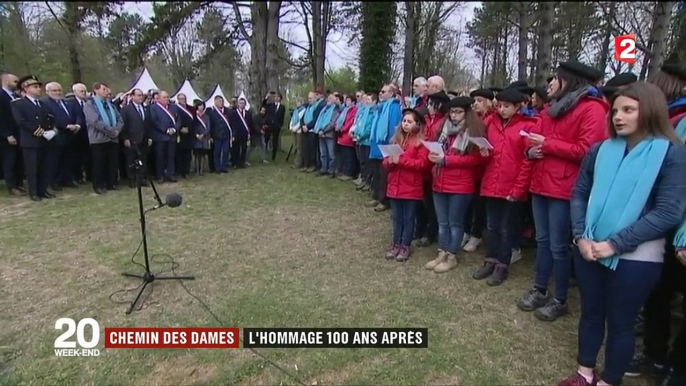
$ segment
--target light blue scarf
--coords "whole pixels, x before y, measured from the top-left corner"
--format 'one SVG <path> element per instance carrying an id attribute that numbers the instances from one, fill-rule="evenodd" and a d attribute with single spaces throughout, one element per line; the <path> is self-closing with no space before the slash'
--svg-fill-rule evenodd
<path id="1" fill-rule="evenodd" d="M 364 127 L 371 105 L 358 104 L 358 108 L 354 120 L 355 132 L 354 134 L 355 138 L 359 140 L 359 136 L 364 129 Z"/>
<path id="2" fill-rule="evenodd" d="M 350 106 L 345 106 L 344 108 L 339 115 L 336 122 L 336 130 L 340 132 L 343 128 L 344 123 L 348 113 L 352 105 L 348 105 Z"/>
<path id="3" fill-rule="evenodd" d="M 686 142 L 686 119 L 682 118 L 681 118 L 675 129 L 675 131 L 677 135 L 682 142 Z"/>
<path id="4" fill-rule="evenodd" d="M 334 102 L 326 105 L 321 111 L 320 115 L 319 115 L 314 127 L 314 132 L 317 133 L 324 131 L 330 124 L 337 106 Z"/>
<path id="5" fill-rule="evenodd" d="M 299 125 L 298 124 L 300 120 L 300 114 L 302 110 L 306 108 L 306 105 L 301 105 L 294 110 L 291 117 L 289 126 Z"/>
<path id="6" fill-rule="evenodd" d="M 420 97 L 418 96 L 414 96 L 411 98 L 410 107 L 411 108 L 415 109 L 420 99 Z"/>
<path id="7" fill-rule="evenodd" d="M 323 98 L 318 98 L 310 103 L 307 107 L 306 110 L 303 121 L 305 125 L 309 125 L 312 121 L 314 118 L 314 114 L 317 107 Z"/>
<path id="8" fill-rule="evenodd" d="M 92 98 L 92 99 L 98 111 L 99 116 L 102 121 L 107 125 L 112 128 L 116 126 L 117 120 L 115 112 L 115 108 L 113 104 L 109 101 L 104 101 L 97 97 Z M 104 103 L 107 103 L 109 110 L 109 114 L 107 114 L 104 107 Z"/>
<path id="9" fill-rule="evenodd" d="M 605 241 L 637 221 L 645 206 L 669 147 L 669 141 L 662 138 L 649 137 L 640 142 L 625 156 L 626 150 L 626 138 L 619 137 L 615 139 L 607 139 L 601 144 L 594 167 L 593 184 L 587 209 L 584 238 L 595 241 Z M 615 270 L 620 259 L 617 255 L 597 260 L 612 270 Z"/>

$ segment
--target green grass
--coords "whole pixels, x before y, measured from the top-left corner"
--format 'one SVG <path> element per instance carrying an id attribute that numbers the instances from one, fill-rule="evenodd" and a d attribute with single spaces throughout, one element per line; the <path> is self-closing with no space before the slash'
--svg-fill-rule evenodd
<path id="1" fill-rule="evenodd" d="M 528 287 L 532 270 L 529 256 L 514 266 L 510 281 L 496 289 L 470 279 L 482 256 L 477 253 L 460 255 L 460 267 L 442 276 L 423 269 L 423 264 L 434 256 L 432 250 L 419 250 L 407 264 L 388 262 L 382 258 L 389 239 L 389 215 L 362 207 L 367 196 L 355 191 L 350 184 L 298 172 L 283 163 L 257 166 L 223 175 L 209 175 L 159 187 L 162 194 L 178 190 L 185 198 L 181 208 L 155 211 L 147 219 L 151 254 L 170 254 L 182 265 L 178 272 L 196 274 L 196 281 L 185 284 L 232 327 L 429 327 L 429 349 L 273 349 L 260 351 L 308 384 L 315 384 L 549 385 L 573 371 L 576 351 L 577 293 L 572 294 L 572 315 L 550 325 L 516 309 L 515 302 Z M 53 329 L 56 319 L 94 317 L 102 326 L 216 326 L 210 315 L 175 282 L 156 283 L 143 311 L 125 316 L 125 305 L 113 304 L 108 298 L 112 292 L 139 284 L 118 275 L 122 270 L 137 271 L 128 261 L 139 241 L 135 191 L 127 189 L 97 197 L 85 186 L 40 203 L 0 195 L 0 274 L 2 278 L 0 297 L 0 384 L 87 384 L 186 385 L 197 384 L 292 384 L 296 382 L 247 350 L 104 350 L 98 358 L 54 358 L 52 347 L 58 332 Z M 166 269 L 167 265 L 155 263 L 155 270 Z M 145 202 L 153 205 L 148 188 Z"/>

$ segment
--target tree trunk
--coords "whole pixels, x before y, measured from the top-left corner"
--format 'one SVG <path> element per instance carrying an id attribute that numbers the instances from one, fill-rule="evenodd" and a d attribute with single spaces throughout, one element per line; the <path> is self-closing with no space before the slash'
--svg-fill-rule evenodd
<path id="1" fill-rule="evenodd" d="M 674 42 L 674 46 L 672 48 L 672 53 L 676 53 L 682 63 L 683 63 L 686 58 L 686 1 L 679 1 L 677 12 L 677 22 L 678 20 L 677 28 L 675 32 L 677 36 Z"/>
<path id="2" fill-rule="evenodd" d="M 325 18 L 328 14 L 329 2 L 313 1 L 312 4 L 312 23 L 313 55 L 314 59 L 312 64 L 313 78 L 313 83 L 314 87 L 324 89 L 325 85 L 325 51 L 326 44 L 325 25 Z"/>
<path id="3" fill-rule="evenodd" d="M 484 88 L 484 84 L 486 68 L 487 64 L 487 53 L 485 50 L 482 52 L 481 63 L 480 84 L 480 88 Z"/>
<path id="4" fill-rule="evenodd" d="M 251 53 L 251 59 L 249 69 L 249 83 L 250 97 L 254 104 L 261 102 L 268 91 L 266 86 L 268 74 L 266 55 L 267 55 L 267 41 L 269 14 L 266 2 L 252 2 L 251 7 L 252 34 L 249 41 Z"/>
<path id="5" fill-rule="evenodd" d="M 530 38 L 530 45 L 531 53 L 529 61 L 529 81 L 535 83 L 535 79 L 537 68 L 537 54 L 538 38 L 538 34 L 534 32 L 532 40 Z"/>
<path id="6" fill-rule="evenodd" d="M 654 23 L 651 32 L 650 39 L 653 43 L 652 49 L 652 54 L 648 71 L 648 76 L 649 78 L 655 75 L 661 67 L 664 61 L 665 54 L 672 10 L 675 2 L 671 1 L 666 1 L 664 2 L 657 2 L 654 9 Z"/>
<path id="7" fill-rule="evenodd" d="M 604 34 L 603 39 L 598 67 L 601 71 L 605 72 L 608 62 L 611 42 L 612 32 L 612 21 L 614 20 L 616 12 L 616 3 L 611 1 L 610 1 L 608 5 L 606 10 Z"/>
<path id="8" fill-rule="evenodd" d="M 509 48 L 508 44 L 509 26 L 506 25 L 503 29 L 503 37 L 502 56 L 501 67 L 499 73 L 500 73 L 499 80 L 501 86 L 506 86 L 509 81 L 509 77 L 507 65 L 508 65 L 508 56 Z"/>
<path id="9" fill-rule="evenodd" d="M 72 83 L 80 83 L 83 81 L 82 76 L 82 71 L 80 61 L 80 56 L 78 51 L 78 47 L 80 35 L 80 11 L 77 3 L 65 2 L 64 23 L 69 37 L 67 45 L 69 55 L 72 78 Z"/>
<path id="10" fill-rule="evenodd" d="M 267 29 L 267 48 L 265 57 L 267 65 L 266 88 L 270 91 L 280 91 L 280 75 L 277 70 L 280 64 L 279 53 L 279 46 L 281 43 L 279 37 L 279 29 L 281 1 L 270 1 L 269 3 Z"/>
<path id="11" fill-rule="evenodd" d="M 406 21 L 404 49 L 403 72 L 403 78 L 402 85 L 403 95 L 410 95 L 412 89 L 414 60 L 414 48 L 416 25 L 417 21 L 415 11 L 415 2 L 405 1 L 404 3 L 406 11 Z"/>
<path id="12" fill-rule="evenodd" d="M 518 38 L 519 42 L 518 59 L 518 80 L 527 80 L 528 50 L 528 40 L 529 18 L 529 14 L 530 2 L 519 2 L 519 26 L 518 31 L 519 33 Z"/>
<path id="13" fill-rule="evenodd" d="M 551 71 L 551 53 L 553 33 L 552 35 L 554 13 L 555 11 L 555 3 L 549 2 L 540 2 L 538 5 L 540 10 L 539 33 L 539 39 L 537 51 L 538 57 L 535 82 L 536 86 L 542 86 L 546 84 L 546 79 L 549 75 Z"/>

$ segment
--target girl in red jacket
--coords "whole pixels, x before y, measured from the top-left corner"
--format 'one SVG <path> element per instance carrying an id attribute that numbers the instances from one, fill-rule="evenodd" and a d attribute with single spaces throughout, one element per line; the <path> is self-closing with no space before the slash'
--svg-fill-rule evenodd
<path id="1" fill-rule="evenodd" d="M 484 162 L 482 156 L 488 156 L 488 151 L 484 150 L 480 151 L 470 140 L 470 138 L 483 137 L 485 133 L 485 127 L 482 121 L 471 108 L 473 101 L 472 97 L 457 97 L 448 102 L 450 120 L 445 121 L 442 129 L 438 134 L 437 141 L 443 146 L 443 154 L 435 153 L 429 154 L 429 160 L 434 164 L 432 185 L 436 214 L 438 222 L 438 257 L 427 264 L 425 269 L 430 269 L 437 273 L 443 273 L 449 271 L 457 266 L 456 254 L 461 245 L 464 235 L 464 220 L 470 204 L 474 198 L 476 191 L 476 168 Z"/>
<path id="2" fill-rule="evenodd" d="M 413 238 L 417 206 L 423 199 L 423 175 L 430 166 L 428 159 L 428 150 L 421 144 L 424 121 L 423 117 L 415 109 L 405 109 L 400 126 L 396 131 L 390 143 L 397 144 L 404 150 L 400 156 L 385 157 L 383 161 L 383 166 L 388 169 L 387 182 L 387 196 L 390 200 L 391 213 L 393 226 L 393 246 L 386 254 L 386 258 L 398 261 L 406 261 L 411 256 L 410 246 Z"/>
<path id="3" fill-rule="evenodd" d="M 498 286 L 507 279 L 513 251 L 517 247 L 520 230 L 521 203 L 527 200 L 528 182 L 525 167 L 530 167 L 530 163 L 526 163 L 525 154 L 528 144 L 520 132 L 529 132 L 536 123 L 536 119 L 526 117 L 520 112 L 526 96 L 512 87 L 499 93 L 496 97 L 498 102 L 497 113 L 487 120 L 487 138 L 494 148 L 491 157 L 486 166 L 480 190 L 481 197 L 485 199 L 488 235 L 487 242 L 488 250 L 484 264 L 473 273 L 473 279 L 480 280 L 488 278 L 487 285 Z"/>
<path id="4" fill-rule="evenodd" d="M 530 186 L 537 244 L 536 270 L 534 287 L 524 295 L 517 305 L 522 311 L 534 311 L 537 318 L 544 321 L 553 321 L 568 312 L 567 300 L 571 268 L 571 262 L 569 250 L 570 220 L 570 196 L 583 158 L 593 144 L 604 140 L 607 136 L 607 117 L 609 106 L 593 85 L 603 76 L 599 71 L 578 62 L 562 62 L 549 86 L 551 101 L 540 114 L 539 122 L 528 138 L 532 146 L 526 153 L 533 163 L 530 173 Z M 548 291 L 550 277 L 554 276 L 555 290 L 552 295 Z"/>

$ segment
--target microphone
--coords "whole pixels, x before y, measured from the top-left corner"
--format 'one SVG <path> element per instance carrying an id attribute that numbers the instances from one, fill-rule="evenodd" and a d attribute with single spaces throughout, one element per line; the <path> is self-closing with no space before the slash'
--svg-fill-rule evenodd
<path id="1" fill-rule="evenodd" d="M 160 204 L 159 203 L 153 207 L 148 210 L 149 211 L 155 210 L 165 206 L 169 206 L 170 208 L 174 208 L 180 206 L 182 202 L 182 196 L 179 194 L 174 192 L 166 195 L 164 199 L 164 202 Z"/>

